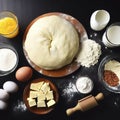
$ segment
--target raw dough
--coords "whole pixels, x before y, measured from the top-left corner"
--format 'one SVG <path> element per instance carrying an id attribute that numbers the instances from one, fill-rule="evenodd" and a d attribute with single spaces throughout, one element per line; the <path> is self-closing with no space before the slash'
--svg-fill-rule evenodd
<path id="1" fill-rule="evenodd" d="M 77 32 L 73 25 L 68 21 L 58 16 L 52 15 L 51 16 L 47 16 L 39 19 L 31 26 L 27 34 L 25 42 L 25 49 L 27 53 L 30 60 L 35 64 L 40 67 L 44 69 L 51 70 L 58 69 L 72 62 L 76 55 L 79 49 L 79 37 Z"/>

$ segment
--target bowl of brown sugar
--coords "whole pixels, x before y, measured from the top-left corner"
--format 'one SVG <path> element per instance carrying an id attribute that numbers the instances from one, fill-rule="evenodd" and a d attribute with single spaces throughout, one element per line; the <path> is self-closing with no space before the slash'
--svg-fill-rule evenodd
<path id="1" fill-rule="evenodd" d="M 104 57 L 100 64 L 98 68 L 98 76 L 100 81 L 105 88 L 110 91 L 116 93 L 120 93 L 120 57 L 116 55 L 109 55 L 105 57 Z"/>

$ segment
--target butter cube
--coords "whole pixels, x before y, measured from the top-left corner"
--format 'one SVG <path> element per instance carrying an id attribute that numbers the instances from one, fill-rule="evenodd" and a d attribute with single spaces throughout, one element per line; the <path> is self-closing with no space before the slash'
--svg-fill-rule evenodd
<path id="1" fill-rule="evenodd" d="M 36 102 L 35 99 L 30 99 L 29 98 L 28 103 L 30 107 L 36 106 Z"/>
<path id="2" fill-rule="evenodd" d="M 44 83 L 41 88 L 42 91 L 46 94 L 50 89 L 49 83 Z"/>
<path id="3" fill-rule="evenodd" d="M 28 101 L 33 99 L 34 98 L 30 98 L 28 97 L 27 99 Z"/>
<path id="4" fill-rule="evenodd" d="M 30 91 L 29 96 L 29 98 L 36 98 L 37 97 L 37 93 L 39 92 L 34 91 Z"/>
<path id="5" fill-rule="evenodd" d="M 47 106 L 50 107 L 52 106 L 56 103 L 55 100 L 51 99 L 53 100 L 49 100 L 47 103 Z"/>
<path id="6" fill-rule="evenodd" d="M 37 107 L 46 107 L 45 101 L 41 100 L 42 101 L 37 102 Z"/>
<path id="7" fill-rule="evenodd" d="M 49 100 L 54 98 L 53 93 L 53 91 L 48 91 L 46 94 L 46 99 Z"/>
<path id="8" fill-rule="evenodd" d="M 42 90 L 40 90 L 39 92 L 38 90 L 37 97 L 41 95 L 42 94 L 44 94 Z"/>
<path id="9" fill-rule="evenodd" d="M 38 102 L 42 100 L 45 100 L 46 98 L 44 93 L 40 94 L 39 94 L 37 98 L 37 100 Z"/>
<path id="10" fill-rule="evenodd" d="M 39 91 L 44 82 L 39 82 L 37 83 L 32 83 L 30 86 L 31 91 L 32 90 Z"/>

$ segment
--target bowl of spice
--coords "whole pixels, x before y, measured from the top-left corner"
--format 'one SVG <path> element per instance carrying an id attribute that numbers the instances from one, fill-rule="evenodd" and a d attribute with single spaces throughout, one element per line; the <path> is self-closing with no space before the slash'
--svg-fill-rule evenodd
<path id="1" fill-rule="evenodd" d="M 100 64 L 98 70 L 98 75 L 99 79 L 105 88 L 110 91 L 116 93 L 120 93 L 120 57 L 116 55 L 108 55 L 110 56 L 106 56 L 105 59 L 104 57 Z"/>
<path id="2" fill-rule="evenodd" d="M 19 59 L 18 54 L 15 48 L 12 46 L 8 44 L 4 43 L 0 43 L 0 76 L 4 76 L 9 74 L 15 70 L 18 64 Z"/>

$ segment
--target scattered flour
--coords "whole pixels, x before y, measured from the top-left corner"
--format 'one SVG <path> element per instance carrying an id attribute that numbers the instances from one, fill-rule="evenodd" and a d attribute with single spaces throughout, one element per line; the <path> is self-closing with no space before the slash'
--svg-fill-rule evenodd
<path id="1" fill-rule="evenodd" d="M 16 103 L 13 109 L 15 111 L 19 111 L 23 112 L 27 110 L 27 109 L 24 103 L 22 103 L 24 102 L 19 100 L 18 99 L 17 104 Z"/>
<path id="2" fill-rule="evenodd" d="M 72 101 L 71 100 L 74 96 L 77 91 L 76 86 L 72 83 L 71 82 L 68 84 L 69 85 L 65 87 L 67 88 L 63 89 L 63 92 L 62 96 L 64 96 L 68 97 L 67 101 L 70 102 L 68 101 Z"/>
<path id="3" fill-rule="evenodd" d="M 101 54 L 101 46 L 97 43 L 94 41 L 90 39 L 86 40 L 81 43 L 81 48 L 76 61 L 79 63 L 81 63 L 82 66 L 89 67 L 92 65 L 95 65 L 98 61 L 99 58 Z"/>

